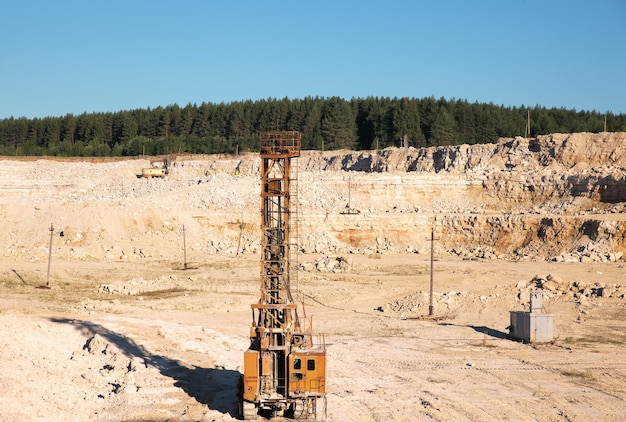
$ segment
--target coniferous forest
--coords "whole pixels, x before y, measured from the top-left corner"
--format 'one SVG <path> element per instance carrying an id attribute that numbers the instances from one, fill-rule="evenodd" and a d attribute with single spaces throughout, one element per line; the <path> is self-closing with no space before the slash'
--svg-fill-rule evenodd
<path id="1" fill-rule="evenodd" d="M 62 117 L 28 118 L 11 118 L 0 120 L 0 155 L 25 156 L 129 156 L 192 153 L 200 154 L 229 153 L 258 150 L 258 133 L 267 130 L 297 130 L 302 132 L 302 148 L 318 150 L 353 149 L 381 149 L 391 146 L 406 146 L 421 147 L 466 144 L 493 143 L 501 137 L 525 136 L 530 115 L 530 138 L 539 134 L 584 132 L 626 131 L 626 115 L 539 107 L 509 107 L 480 103 L 470 103 L 464 100 L 370 97 L 347 100 L 337 97 L 307 97 L 303 99 L 272 99 L 215 104 L 211 103 L 191 104 L 103 113 L 68 114 Z"/>

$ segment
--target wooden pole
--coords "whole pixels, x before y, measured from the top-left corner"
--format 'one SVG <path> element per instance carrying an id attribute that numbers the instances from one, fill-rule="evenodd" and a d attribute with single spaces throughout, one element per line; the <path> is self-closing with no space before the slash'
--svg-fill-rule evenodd
<path id="1" fill-rule="evenodd" d="M 241 241 L 243 230 L 244 229 L 246 225 L 244 221 L 238 219 L 237 221 L 239 229 L 240 229 L 238 240 L 237 248 L 236 252 L 236 256 L 238 256 L 240 248 Z"/>
<path id="2" fill-rule="evenodd" d="M 49 253 L 48 266 L 47 271 L 46 286 L 49 287 L 49 281 L 51 264 L 52 244 L 54 228 L 52 222 L 49 231 L 50 229 L 50 236 Z"/>
<path id="3" fill-rule="evenodd" d="M 348 206 L 350 206 L 351 198 L 351 176 L 349 176 L 348 187 L 349 189 Z"/>
<path id="4" fill-rule="evenodd" d="M 434 257 L 434 225 L 431 229 L 431 244 L 430 267 L 430 282 L 429 305 L 429 316 L 433 315 L 434 308 L 433 303 L 433 279 Z"/>
<path id="5" fill-rule="evenodd" d="M 187 269 L 186 249 L 186 240 L 185 231 L 185 227 L 183 224 L 183 240 L 184 258 L 184 269 Z"/>

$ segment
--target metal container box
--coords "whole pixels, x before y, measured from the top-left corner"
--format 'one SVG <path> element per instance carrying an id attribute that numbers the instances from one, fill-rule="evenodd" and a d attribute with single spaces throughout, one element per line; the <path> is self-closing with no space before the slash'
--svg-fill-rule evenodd
<path id="1" fill-rule="evenodd" d="M 548 343 L 553 341 L 553 320 L 552 315 L 522 311 L 510 311 L 510 337 L 528 343 Z"/>

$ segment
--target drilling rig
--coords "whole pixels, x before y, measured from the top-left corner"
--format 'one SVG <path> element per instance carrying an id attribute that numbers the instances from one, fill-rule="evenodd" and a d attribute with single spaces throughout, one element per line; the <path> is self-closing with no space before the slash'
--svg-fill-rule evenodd
<path id="1" fill-rule="evenodd" d="M 250 346 L 244 353 L 244 373 L 239 382 L 240 416 L 247 420 L 257 419 L 260 415 L 266 417 L 283 416 L 296 419 L 324 420 L 326 416 L 326 348 L 324 336 L 319 334 L 312 335 L 312 321 L 304 315 L 301 321 L 291 290 L 291 282 L 297 280 L 297 214 L 297 175 L 296 158 L 300 156 L 301 144 L 301 133 L 294 131 L 273 131 L 260 133 L 261 179 L 262 251 L 260 277 L 260 300 L 252 305 L 252 324 L 250 330 Z"/>

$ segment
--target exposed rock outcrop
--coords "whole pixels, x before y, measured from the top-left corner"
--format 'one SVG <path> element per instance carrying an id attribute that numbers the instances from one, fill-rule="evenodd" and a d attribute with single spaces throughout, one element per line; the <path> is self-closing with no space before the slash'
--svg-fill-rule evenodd
<path id="1" fill-rule="evenodd" d="M 297 215 L 300 252 L 334 254 L 363 253 L 425 253 L 431 248 L 427 240 L 433 227 L 437 235 L 436 252 L 483 259 L 524 259 L 620 261 L 626 250 L 626 133 L 542 135 L 534 139 L 506 138 L 492 144 L 415 149 L 392 148 L 376 151 L 303 151 L 293 171 L 298 180 Z M 32 223 L 51 220 L 65 235 L 55 242 L 55 253 L 79 260 L 119 260 L 174 259 L 162 244 L 180 244 L 183 225 L 187 230 L 189 255 L 258 253 L 260 234 L 258 210 L 260 206 L 259 155 L 249 153 L 238 156 L 179 156 L 166 179 L 136 179 L 135 174 L 148 163 L 144 160 L 95 162 L 3 159 L 0 175 L 0 210 L 7 224 L 0 246 L 3 256 L 36 261 L 47 259 L 48 229 Z"/>

